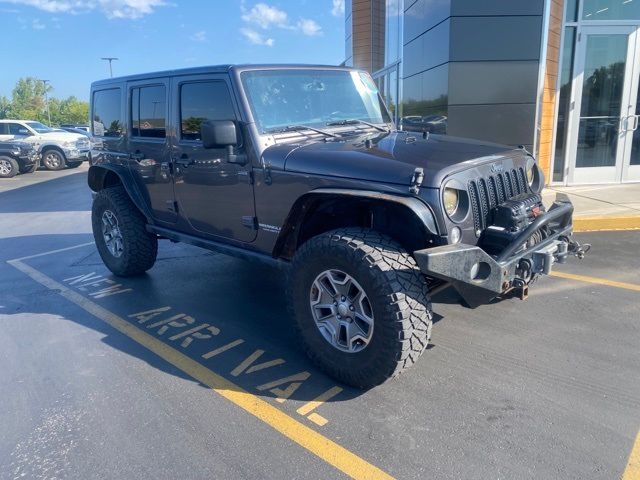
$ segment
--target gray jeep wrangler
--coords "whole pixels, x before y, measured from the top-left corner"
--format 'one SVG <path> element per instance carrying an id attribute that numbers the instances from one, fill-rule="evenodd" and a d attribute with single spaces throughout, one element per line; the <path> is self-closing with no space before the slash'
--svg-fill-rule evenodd
<path id="1" fill-rule="evenodd" d="M 154 265 L 159 238 L 183 242 L 232 255 L 288 267 L 289 275 L 289 301 L 302 341 L 310 357 L 330 375 L 349 385 L 367 389 L 399 374 L 416 362 L 429 343 L 432 323 L 431 295 L 447 286 L 456 289 L 465 305 L 475 307 L 514 292 L 524 298 L 532 281 L 572 255 L 583 257 L 585 249 L 571 239 L 573 205 L 563 197 L 546 209 L 540 198 L 545 179 L 533 156 L 523 149 L 417 132 L 396 131 L 372 78 L 366 72 L 340 67 L 267 65 L 263 66 L 216 66 L 132 76 L 94 82 L 91 93 L 92 134 L 97 137 L 87 181 L 94 194 L 92 221 L 97 248 L 106 266 L 117 276 L 141 275 Z"/>

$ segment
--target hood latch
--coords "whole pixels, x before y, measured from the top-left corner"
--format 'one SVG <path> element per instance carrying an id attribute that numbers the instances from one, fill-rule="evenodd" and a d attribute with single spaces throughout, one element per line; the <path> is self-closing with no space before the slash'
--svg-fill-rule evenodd
<path id="1" fill-rule="evenodd" d="M 410 182 L 410 187 L 409 192 L 418 195 L 424 179 L 424 169 L 419 167 L 415 169 Z"/>

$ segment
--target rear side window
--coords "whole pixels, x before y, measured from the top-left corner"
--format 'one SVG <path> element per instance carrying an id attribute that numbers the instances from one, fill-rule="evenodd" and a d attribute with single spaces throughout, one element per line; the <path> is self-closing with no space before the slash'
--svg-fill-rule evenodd
<path id="1" fill-rule="evenodd" d="M 192 140 L 197 141 L 201 140 L 200 126 L 206 120 L 235 120 L 236 116 L 229 90 L 225 82 L 221 81 L 189 83 L 182 84 L 180 90 L 180 111 L 181 139 L 186 140 Z"/>
<path id="2" fill-rule="evenodd" d="M 117 137 L 123 135 L 121 108 L 121 88 L 115 88 L 113 89 L 103 90 L 94 92 L 93 99 L 93 111 L 92 132 L 94 136 L 105 137 Z"/>
<path id="3" fill-rule="evenodd" d="M 166 138 L 166 87 L 163 85 L 138 87 L 132 89 L 131 112 L 132 135 L 147 138 Z"/>

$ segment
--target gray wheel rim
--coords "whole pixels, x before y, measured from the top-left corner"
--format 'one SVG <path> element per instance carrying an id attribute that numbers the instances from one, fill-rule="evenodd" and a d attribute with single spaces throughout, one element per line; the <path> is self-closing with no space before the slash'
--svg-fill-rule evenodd
<path id="1" fill-rule="evenodd" d="M 61 164 L 61 159 L 59 155 L 59 154 L 53 152 L 49 152 L 45 157 L 44 161 L 47 166 L 54 168 L 58 168 Z"/>
<path id="2" fill-rule="evenodd" d="M 349 353 L 357 353 L 367 347 L 371 340 L 374 328 L 374 317 L 371 303 L 366 293 L 359 283 L 349 275 L 339 270 L 334 269 L 324 271 L 317 276 L 310 289 L 310 305 L 316 326 L 326 341 L 338 350 Z"/>
<path id="3" fill-rule="evenodd" d="M 107 248 L 113 257 L 117 258 L 121 257 L 124 251 L 123 237 L 119 228 L 117 217 L 111 210 L 105 210 L 102 215 L 102 233 Z"/>
<path id="4" fill-rule="evenodd" d="M 11 163 L 6 160 L 2 159 L 4 160 L 0 160 L 0 174 L 3 175 L 9 175 L 12 171 L 12 167 Z"/>

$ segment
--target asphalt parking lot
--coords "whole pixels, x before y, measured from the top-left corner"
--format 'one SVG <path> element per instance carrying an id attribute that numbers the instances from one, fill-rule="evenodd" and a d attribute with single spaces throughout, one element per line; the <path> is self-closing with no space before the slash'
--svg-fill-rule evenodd
<path id="1" fill-rule="evenodd" d="M 577 234 L 580 241 L 594 244 L 588 258 L 559 268 L 573 278 L 552 277 L 539 280 L 527 301 L 509 299 L 473 310 L 458 306 L 456 296 L 446 291 L 435 298 L 433 344 L 416 366 L 399 379 L 364 393 L 338 384 L 314 368 L 298 347 L 283 294 L 284 272 L 186 246 L 161 242 L 159 261 L 147 275 L 134 279 L 112 278 L 96 252 L 90 231 L 90 194 L 85 185 L 85 166 L 71 172 L 39 172 L 0 183 L 0 423 L 0 478 L 377 478 L 508 479 L 517 478 L 610 479 L 623 477 L 640 428 L 640 231 Z"/>

